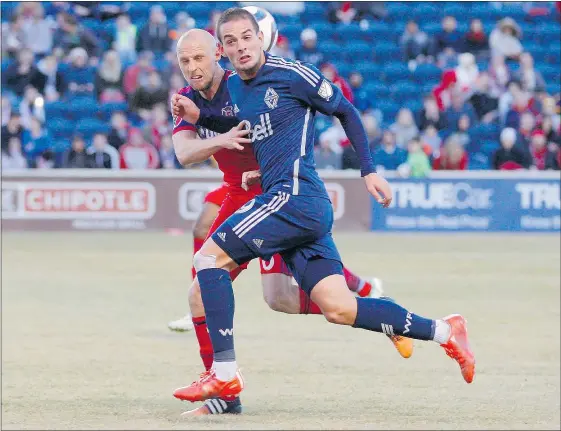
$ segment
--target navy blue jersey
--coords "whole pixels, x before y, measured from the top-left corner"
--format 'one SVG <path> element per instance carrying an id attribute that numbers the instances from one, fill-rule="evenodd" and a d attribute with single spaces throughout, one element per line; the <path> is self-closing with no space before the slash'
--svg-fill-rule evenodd
<path id="1" fill-rule="evenodd" d="M 240 186 L 243 172 L 259 169 L 252 150 L 251 145 L 244 145 L 243 151 L 223 149 L 216 152 L 214 156 L 219 168 L 224 174 L 224 181 L 231 185 Z M 231 101 L 226 82 L 232 71 L 225 71 L 224 78 L 212 100 L 205 99 L 200 93 L 189 86 L 181 89 L 178 93 L 191 99 L 199 108 L 207 108 L 214 116 L 221 116 L 234 117 L 234 110 Z M 198 135 L 202 140 L 216 136 L 216 132 L 212 131 L 200 126 L 196 126 L 178 117 L 173 119 L 174 124 L 173 133 L 174 134 L 182 130 L 189 130 L 196 131 Z"/>
<path id="2" fill-rule="evenodd" d="M 342 96 L 341 91 L 324 77 L 318 69 L 311 65 L 266 54 L 266 63 L 258 72 L 255 78 L 245 81 L 236 74 L 232 74 L 227 81 L 235 115 L 241 120 L 248 121 L 254 152 L 262 174 L 262 188 L 266 192 L 276 187 L 294 195 L 322 197 L 328 198 L 325 188 L 315 169 L 313 153 L 314 141 L 314 123 L 317 110 L 329 116 L 336 111 Z"/>

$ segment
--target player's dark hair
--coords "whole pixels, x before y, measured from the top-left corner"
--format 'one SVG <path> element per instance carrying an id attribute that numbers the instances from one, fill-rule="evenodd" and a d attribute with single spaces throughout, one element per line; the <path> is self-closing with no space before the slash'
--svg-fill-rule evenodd
<path id="1" fill-rule="evenodd" d="M 217 23 L 215 33 L 219 41 L 222 42 L 222 35 L 220 29 L 223 24 L 233 21 L 242 19 L 246 19 L 250 21 L 256 33 L 260 32 L 259 26 L 253 14 L 246 10 L 242 8 L 237 7 L 233 7 L 228 9 L 222 13 Z"/>

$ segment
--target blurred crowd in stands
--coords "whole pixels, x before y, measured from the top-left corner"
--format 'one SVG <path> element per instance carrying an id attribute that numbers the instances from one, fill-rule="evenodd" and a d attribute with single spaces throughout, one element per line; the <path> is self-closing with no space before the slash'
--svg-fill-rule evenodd
<path id="1" fill-rule="evenodd" d="M 269 10 L 276 18 L 281 33 L 273 53 L 315 64 L 361 112 L 376 165 L 382 170 L 396 170 L 405 176 L 423 177 L 433 170 L 498 169 L 559 169 L 561 165 L 560 76 L 560 7 L 558 2 L 418 2 L 348 2 L 214 2 L 2 2 L 2 169 L 43 168 L 182 169 L 175 156 L 171 136 L 172 125 L 168 102 L 172 94 L 187 85 L 176 63 L 175 44 L 180 35 L 195 26 L 213 32 L 221 10 L 236 5 L 256 4 Z M 358 159 L 338 121 L 321 115 L 316 122 L 316 162 L 319 169 L 358 169 Z M 213 169 L 212 160 L 188 169 Z"/>

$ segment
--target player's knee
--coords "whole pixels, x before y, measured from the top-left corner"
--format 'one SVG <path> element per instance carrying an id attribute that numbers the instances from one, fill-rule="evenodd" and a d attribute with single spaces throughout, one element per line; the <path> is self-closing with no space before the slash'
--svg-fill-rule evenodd
<path id="1" fill-rule="evenodd" d="M 346 313 L 344 309 L 340 308 L 336 308 L 324 311 L 323 312 L 325 317 L 328 322 L 336 324 L 345 325 L 349 324 L 349 318 L 348 313 Z"/>
<path id="2" fill-rule="evenodd" d="M 295 314 L 299 313 L 299 303 L 298 290 L 292 284 L 292 277 L 282 274 L 270 274 L 262 276 L 263 297 L 268 306 L 274 311 Z"/>
<path id="3" fill-rule="evenodd" d="M 209 269 L 216 268 L 216 262 L 217 258 L 213 255 L 208 255 L 204 254 L 199 250 L 194 256 L 193 261 L 193 265 L 196 271 L 198 272 L 205 269 Z"/>

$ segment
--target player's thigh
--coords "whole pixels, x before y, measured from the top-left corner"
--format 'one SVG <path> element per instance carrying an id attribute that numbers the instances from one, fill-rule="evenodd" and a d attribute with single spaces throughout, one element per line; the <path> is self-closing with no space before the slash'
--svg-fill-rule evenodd
<path id="1" fill-rule="evenodd" d="M 261 278 L 263 293 L 263 297 L 268 306 L 275 311 L 293 314 L 298 314 L 300 311 L 300 290 L 292 276 L 281 273 L 269 273 L 267 274 L 262 274 Z"/>
<path id="2" fill-rule="evenodd" d="M 329 232 L 318 239 L 294 248 L 285 251 L 280 253 L 301 289 L 309 296 L 310 296 L 313 289 L 322 279 L 332 275 L 342 275 L 343 273 L 341 258 L 333 240 L 331 233 Z"/>

